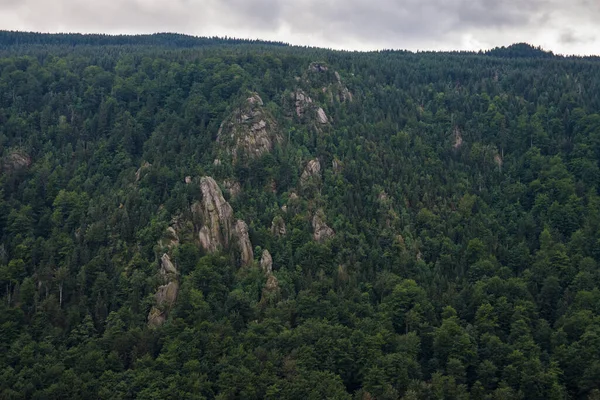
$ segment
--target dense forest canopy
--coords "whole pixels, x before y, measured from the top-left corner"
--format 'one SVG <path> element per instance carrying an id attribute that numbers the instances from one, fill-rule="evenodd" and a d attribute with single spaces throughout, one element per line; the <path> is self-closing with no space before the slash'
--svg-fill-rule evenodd
<path id="1" fill-rule="evenodd" d="M 524 44 L 477 53 L 342 52 L 265 42 L 162 34 L 141 36 L 53 35 L 0 31 L 0 398 L 5 399 L 494 399 L 600 399 L 600 62 L 595 58 L 561 57 Z"/>

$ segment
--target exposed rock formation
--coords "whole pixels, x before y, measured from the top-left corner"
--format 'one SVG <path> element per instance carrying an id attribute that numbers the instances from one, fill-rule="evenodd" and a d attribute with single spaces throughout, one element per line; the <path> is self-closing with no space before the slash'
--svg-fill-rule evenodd
<path id="1" fill-rule="evenodd" d="M 454 128 L 454 142 L 453 147 L 454 149 L 458 149 L 462 146 L 463 140 L 460 129 L 456 126 Z"/>
<path id="2" fill-rule="evenodd" d="M 176 300 L 179 288 L 179 285 L 177 281 L 171 281 L 165 285 L 161 285 L 155 295 L 156 306 L 152 308 L 148 317 L 148 325 L 151 327 L 156 327 L 163 324 L 170 310 L 173 306 Z"/>
<path id="3" fill-rule="evenodd" d="M 240 256 L 241 265 L 244 267 L 248 266 L 252 264 L 254 255 L 253 254 L 252 244 L 251 244 L 248 233 L 248 227 L 246 223 L 241 220 L 237 220 L 235 225 L 234 232 Z"/>
<path id="4" fill-rule="evenodd" d="M 161 279 L 165 284 L 159 286 L 155 295 L 155 304 L 152 308 L 148 316 L 148 325 L 153 328 L 162 325 L 165 321 L 176 300 L 179 287 L 177 268 L 167 253 L 164 253 L 160 259 L 160 269 L 159 271 Z M 167 230 L 168 235 L 177 237 L 177 233 L 171 225 Z M 178 239 L 177 242 L 172 242 L 170 249 L 179 244 Z M 162 239 L 159 243 L 163 246 Z"/>
<path id="5" fill-rule="evenodd" d="M 266 248 L 263 252 L 260 263 L 260 265 L 263 271 L 268 275 L 272 274 L 272 270 L 273 262 L 272 257 L 270 253 Z"/>
<path id="6" fill-rule="evenodd" d="M 329 227 L 324 221 L 324 214 L 322 210 L 318 210 L 315 214 L 312 219 L 313 235 L 314 240 L 319 242 L 323 242 L 335 235 L 335 233 L 332 228 Z"/>
<path id="7" fill-rule="evenodd" d="M 274 292 L 278 290 L 279 288 L 278 280 L 277 279 L 274 275 L 270 274 L 267 279 L 267 281 L 265 285 L 265 290 L 269 292 Z"/>
<path id="8" fill-rule="evenodd" d="M 185 181 L 186 184 L 190 184 L 192 183 L 192 179 L 191 176 L 186 176 L 184 181 Z"/>
<path id="9" fill-rule="evenodd" d="M 332 168 L 334 172 L 334 173 L 338 174 L 337 173 L 341 172 L 342 168 L 342 162 L 336 158 L 334 158 L 332 162 Z"/>
<path id="10" fill-rule="evenodd" d="M 218 136 L 217 140 L 233 158 L 236 162 L 239 151 L 244 152 L 248 157 L 253 158 L 258 157 L 266 153 L 271 151 L 275 142 L 281 141 L 281 137 L 278 132 L 278 128 L 272 116 L 267 110 L 263 108 L 263 102 L 258 94 L 253 94 L 239 107 L 232 112 L 231 115 L 224 120 L 218 132 Z"/>
<path id="11" fill-rule="evenodd" d="M 302 89 L 298 89 L 290 95 L 294 99 L 295 112 L 298 117 L 303 117 L 308 110 L 312 106 L 313 101 Z"/>
<path id="12" fill-rule="evenodd" d="M 147 162 L 144 162 L 141 167 L 137 170 L 135 175 L 136 179 L 136 182 L 140 180 L 142 178 L 142 174 L 148 170 L 151 166 L 151 164 Z"/>
<path id="13" fill-rule="evenodd" d="M 282 237 L 286 235 L 287 231 L 286 225 L 284 219 L 280 216 L 275 216 L 272 222 L 271 228 L 271 232 L 274 236 L 278 237 Z"/>
<path id="14" fill-rule="evenodd" d="M 12 150 L 3 160 L 2 164 L 3 170 L 8 172 L 24 170 L 30 166 L 32 162 L 31 158 L 28 154 L 21 150 Z"/>
<path id="15" fill-rule="evenodd" d="M 213 178 L 209 177 L 201 177 L 200 182 L 201 199 L 191 205 L 192 221 L 184 220 L 179 215 L 173 219 L 164 236 L 159 242 L 160 248 L 168 248 L 169 252 L 179 245 L 180 240 L 197 242 L 206 252 L 212 253 L 225 249 L 238 251 L 241 265 L 248 266 L 252 264 L 254 255 L 252 245 L 249 238 L 247 224 L 241 220 L 234 221 L 233 210 L 228 202 L 224 198 L 221 190 Z M 156 304 L 152 309 L 148 317 L 148 326 L 155 327 L 161 325 L 166 319 L 176 299 L 179 287 L 177 267 L 168 252 L 160 256 L 160 274 L 163 284 L 158 289 L 155 296 Z"/>
<path id="16" fill-rule="evenodd" d="M 304 186 L 311 177 L 316 176 L 320 177 L 321 169 L 321 165 L 318 159 L 313 159 L 308 162 L 301 176 L 301 185 Z"/>
<path id="17" fill-rule="evenodd" d="M 202 247 L 209 252 L 215 252 L 220 249 L 229 246 L 233 222 L 233 210 L 229 204 L 223 197 L 221 190 L 212 177 L 202 177 L 200 181 L 200 187 L 202 195 L 202 201 L 192 204 L 192 211 L 197 226 L 202 226 L 199 230 L 199 240 Z"/>
<path id="18" fill-rule="evenodd" d="M 318 85 L 331 101 L 336 100 L 339 102 L 353 102 L 353 95 L 343 83 L 340 75 L 337 71 L 333 71 L 333 75 L 329 70 L 328 66 L 321 62 L 314 62 L 309 65 L 306 80 L 314 87 Z"/>
<path id="19" fill-rule="evenodd" d="M 169 255 L 165 253 L 161 258 L 161 275 L 165 276 L 169 274 L 177 275 L 177 270 L 171 260 Z"/>
<path id="20" fill-rule="evenodd" d="M 328 66 L 323 63 L 319 62 L 312 62 L 309 66 L 308 70 L 311 72 L 316 73 L 323 72 L 327 72 L 329 68 L 328 67 Z"/>
<path id="21" fill-rule="evenodd" d="M 326 124 L 328 123 L 328 119 L 324 111 L 320 106 L 317 110 L 317 121 L 321 123 L 322 124 Z"/>
<path id="22" fill-rule="evenodd" d="M 268 250 L 265 249 L 262 256 L 261 261 L 261 267 L 267 277 L 267 280 L 263 289 L 262 294 L 262 303 L 270 300 L 276 300 L 279 296 L 280 289 L 279 284 L 277 278 L 273 275 L 272 268 L 272 258 Z"/>

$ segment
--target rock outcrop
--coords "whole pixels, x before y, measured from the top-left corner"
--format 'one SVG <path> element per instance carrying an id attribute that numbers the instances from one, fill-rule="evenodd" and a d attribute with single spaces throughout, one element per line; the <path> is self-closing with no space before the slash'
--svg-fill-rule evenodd
<path id="1" fill-rule="evenodd" d="M 461 133 L 460 129 L 456 126 L 455 125 L 453 134 L 454 136 L 454 142 L 453 147 L 456 151 L 457 150 L 462 146 L 463 142 L 462 134 Z"/>
<path id="2" fill-rule="evenodd" d="M 308 162 L 301 176 L 301 185 L 304 186 L 308 181 L 312 177 L 320 177 L 321 171 L 321 165 L 319 159 L 313 159 Z"/>
<path id="3" fill-rule="evenodd" d="M 312 219 L 313 235 L 314 240 L 319 242 L 323 242 L 330 238 L 332 238 L 335 234 L 334 230 L 327 225 L 324 221 L 324 214 L 322 210 L 318 210 L 314 215 Z"/>
<path id="4" fill-rule="evenodd" d="M 244 101 L 242 105 L 234 110 L 229 117 L 224 120 L 218 132 L 217 142 L 233 157 L 234 163 L 237 159 L 239 152 L 243 152 L 248 158 L 256 158 L 272 150 L 275 142 L 281 141 L 281 137 L 278 132 L 278 128 L 272 115 L 263 106 L 263 102 L 259 95 L 255 93 Z"/>
<path id="5" fill-rule="evenodd" d="M 241 220 L 237 220 L 234 230 L 234 235 L 236 239 L 237 245 L 239 251 L 241 266 L 246 267 L 252 264 L 254 256 L 252 246 L 249 237 L 247 224 Z"/>
<path id="6" fill-rule="evenodd" d="M 286 235 L 287 234 L 287 230 L 286 225 L 284 219 L 280 216 L 275 216 L 272 222 L 271 228 L 271 232 L 274 236 L 278 237 L 282 237 Z M 285 205 L 286 209 L 287 211 L 287 208 Z"/>
<path id="7" fill-rule="evenodd" d="M 266 248 L 263 252 L 261 259 L 261 267 L 267 278 L 265 285 L 262 292 L 262 298 L 261 302 L 276 301 L 279 296 L 280 289 L 279 284 L 277 279 L 274 275 L 272 271 L 273 263 L 272 257 L 269 251 Z"/>
<path id="8" fill-rule="evenodd" d="M 156 304 L 152 309 L 148 317 L 148 326 L 155 327 L 161 325 L 166 319 L 176 300 L 179 287 L 177 264 L 172 260 L 169 253 L 178 245 L 183 236 L 184 241 L 190 240 L 198 244 L 207 252 L 212 253 L 222 250 L 237 250 L 239 256 L 240 264 L 245 267 L 253 263 L 253 249 L 249 237 L 247 224 L 241 220 L 234 221 L 233 209 L 224 198 L 221 190 L 213 178 L 209 177 L 201 177 L 200 182 L 201 199 L 191 205 L 192 221 L 183 220 L 181 216 L 174 217 L 164 236 L 159 242 L 160 247 L 169 249 L 160 258 L 160 267 L 159 274 L 163 284 L 159 286 L 155 295 Z"/>
<path id="9" fill-rule="evenodd" d="M 161 258 L 161 275 L 166 276 L 170 274 L 175 275 L 177 274 L 177 270 L 174 265 L 170 258 L 170 257 L 166 252 Z"/>
<path id="10" fill-rule="evenodd" d="M 156 305 L 152 308 L 148 317 L 148 325 L 151 327 L 158 327 L 164 323 L 177 298 L 179 288 L 179 284 L 177 281 L 173 280 L 164 285 L 161 285 L 155 295 L 155 299 Z"/>
<path id="11" fill-rule="evenodd" d="M 200 186 L 202 197 L 201 201 L 197 202 L 192 205 L 192 212 L 194 216 L 195 224 L 199 229 L 198 235 L 201 246 L 208 252 L 212 253 L 229 246 L 232 231 L 233 221 L 233 210 L 229 204 L 223 197 L 221 190 L 212 177 L 202 177 L 200 180 Z"/>
<path id="12" fill-rule="evenodd" d="M 326 72 L 330 69 L 329 68 L 325 63 L 319 62 L 312 62 L 309 66 L 308 71 L 309 69 L 309 72 L 317 73 Z"/>
<path id="13" fill-rule="evenodd" d="M 265 285 L 265 289 L 267 292 L 271 292 L 271 293 L 279 290 L 279 286 L 277 278 L 274 275 L 270 274 L 267 279 L 267 281 Z"/>
<path id="14" fill-rule="evenodd" d="M 326 115 L 324 110 L 320 107 L 317 110 L 317 121 L 322 124 L 326 124 L 328 123 L 328 119 Z"/>
<path id="15" fill-rule="evenodd" d="M 148 326 L 155 328 L 163 324 L 168 316 L 176 301 L 179 288 L 178 273 L 175 263 L 171 259 L 168 253 L 164 253 L 161 257 L 159 262 L 160 266 L 159 273 L 160 278 L 164 284 L 159 286 L 155 295 L 155 304 L 152 308 L 148 316 Z M 167 230 L 169 235 L 172 234 L 171 230 L 176 231 L 170 226 Z M 177 246 L 178 242 L 172 246 Z"/>
<path id="16" fill-rule="evenodd" d="M 267 249 L 265 249 L 261 257 L 260 265 L 263 271 L 268 275 L 272 274 L 272 270 L 273 262 L 272 257 L 270 253 Z"/>
<path id="17" fill-rule="evenodd" d="M 353 102 L 353 96 L 349 89 L 343 84 L 340 74 L 336 71 L 331 72 L 329 67 L 325 63 L 319 62 L 314 62 L 309 65 L 308 72 L 306 79 L 313 87 L 319 85 L 323 91 L 331 101 L 335 100 L 339 102 Z"/>
<path id="18" fill-rule="evenodd" d="M 294 101 L 295 110 L 297 117 L 301 118 L 307 113 L 312 106 L 313 101 L 302 89 L 298 89 L 290 95 Z"/>
<path id="19" fill-rule="evenodd" d="M 28 154 L 21 150 L 11 150 L 4 158 L 2 163 L 2 167 L 3 171 L 10 172 L 24 170 L 30 166 L 32 162 L 31 158 Z"/>
<path id="20" fill-rule="evenodd" d="M 136 182 L 141 180 L 140 179 L 143 177 L 144 172 L 145 174 L 151 166 L 151 164 L 147 162 L 144 162 L 141 167 L 135 172 Z"/>
<path id="21" fill-rule="evenodd" d="M 332 162 L 332 168 L 334 173 L 337 174 L 341 172 L 343 165 L 341 161 L 336 158 L 334 158 Z"/>
<path id="22" fill-rule="evenodd" d="M 221 190 L 212 177 L 204 177 L 200 179 L 200 186 L 202 197 L 201 201 L 195 202 L 192 206 L 192 211 L 195 229 L 198 234 L 198 240 L 202 248 L 209 253 L 213 253 L 224 249 L 228 250 L 234 247 L 239 251 L 239 256 L 242 266 L 247 266 L 251 264 L 253 260 L 253 250 L 249 237 L 247 224 L 241 220 L 234 221 L 233 210 L 230 205 L 224 198 Z"/>

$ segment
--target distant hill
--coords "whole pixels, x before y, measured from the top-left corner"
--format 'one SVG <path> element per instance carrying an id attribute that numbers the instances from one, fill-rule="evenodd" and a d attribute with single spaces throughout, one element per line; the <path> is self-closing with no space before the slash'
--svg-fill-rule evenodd
<path id="1" fill-rule="evenodd" d="M 519 43 L 504 47 L 497 47 L 485 52 L 486 55 L 498 57 L 509 58 L 550 58 L 555 57 L 554 53 L 550 51 L 543 50 L 540 46 L 536 47 L 526 43 Z"/>
<path id="2" fill-rule="evenodd" d="M 173 33 L 160 33 L 137 35 L 80 34 L 81 33 L 58 33 L 54 34 L 30 32 L 8 31 L 0 31 L 0 46 L 31 45 L 60 45 L 83 46 L 113 46 L 118 45 L 155 46 L 163 46 L 177 48 L 186 48 L 215 45 L 230 44 L 257 44 L 279 46 L 287 46 L 286 43 L 259 40 L 211 37 L 199 37 L 188 35 Z"/>

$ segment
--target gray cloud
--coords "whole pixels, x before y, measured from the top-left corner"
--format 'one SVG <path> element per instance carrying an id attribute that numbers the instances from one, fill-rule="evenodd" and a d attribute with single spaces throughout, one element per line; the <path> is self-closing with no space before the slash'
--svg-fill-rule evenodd
<path id="1" fill-rule="evenodd" d="M 469 49 L 509 44 L 515 41 L 526 41 L 544 46 L 562 53 L 585 53 L 598 52 L 600 45 L 595 21 L 600 17 L 600 3 L 595 0 L 572 0 L 565 4 L 563 0 L 290 0 L 105 0 L 101 2 L 89 0 L 0 0 L 0 24 L 3 28 L 53 32 L 62 31 L 124 33 L 144 33 L 162 31 L 180 32 L 199 35 L 222 35 L 281 40 L 294 43 L 342 48 L 348 48 Z"/>

